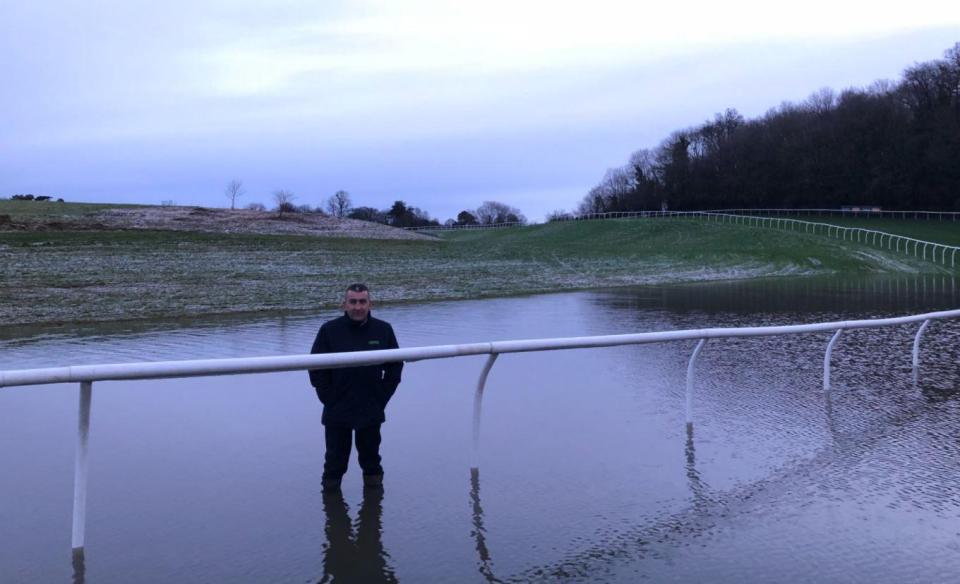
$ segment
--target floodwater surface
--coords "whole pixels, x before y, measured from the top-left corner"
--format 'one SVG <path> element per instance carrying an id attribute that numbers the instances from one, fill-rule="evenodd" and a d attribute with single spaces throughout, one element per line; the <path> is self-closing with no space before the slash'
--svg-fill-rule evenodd
<path id="1" fill-rule="evenodd" d="M 709 341 L 696 366 L 692 433 L 684 421 L 686 366 L 695 342 L 502 355 L 490 374 L 484 399 L 479 471 L 471 471 L 473 393 L 485 356 L 410 363 L 383 425 L 384 492 L 364 492 L 354 458 L 339 498 L 320 494 L 323 451 L 321 409 L 304 372 L 93 384 L 85 561 L 72 564 L 70 549 L 72 490 L 78 399 L 77 384 L 0 389 L 0 582 L 555 582 L 954 582 L 960 570 L 960 405 L 960 322 L 935 322 L 923 334 L 919 383 L 912 382 L 911 351 L 916 325 L 845 332 L 833 352 L 833 392 L 821 391 L 823 355 L 830 333 Z M 392 322 L 403 347 L 510 339 L 597 335 L 712 327 L 777 325 L 895 316 L 960 307 L 955 280 L 940 277 L 921 279 L 795 279 L 637 288 L 376 308 L 373 313 Z M 0 339 L 0 370 L 78 364 L 307 353 L 318 325 L 335 313 L 295 317 L 39 329 Z"/>

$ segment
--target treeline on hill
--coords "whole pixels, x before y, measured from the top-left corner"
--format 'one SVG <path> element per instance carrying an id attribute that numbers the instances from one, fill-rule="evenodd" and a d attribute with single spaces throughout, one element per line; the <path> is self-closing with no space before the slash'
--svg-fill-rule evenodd
<path id="1" fill-rule="evenodd" d="M 274 192 L 275 209 L 282 218 L 282 213 L 316 213 L 380 223 L 401 228 L 439 226 L 440 222 L 436 219 L 431 218 L 428 212 L 398 199 L 390 208 L 381 210 L 367 206 L 354 207 L 351 196 L 347 191 L 340 190 L 327 199 L 324 206 L 312 208 L 308 205 L 296 206 L 292 201 L 297 197 L 290 191 L 283 189 Z M 464 210 L 459 213 L 456 220 L 448 219 L 443 225 L 454 226 L 507 223 L 526 223 L 527 219 L 517 208 L 495 201 L 486 201 L 475 210 Z M 243 194 L 242 181 L 235 179 L 227 185 L 226 193 L 231 202 L 231 208 L 235 205 L 237 198 Z M 246 208 L 261 211 L 266 210 L 264 205 L 257 203 L 250 203 Z"/>
<path id="2" fill-rule="evenodd" d="M 828 208 L 852 204 L 870 204 L 892 209 L 960 210 L 960 42 L 945 52 L 945 59 L 909 66 L 898 83 L 880 81 L 865 89 L 846 89 L 838 95 L 824 88 L 800 104 L 785 103 L 758 119 L 746 120 L 733 108 L 698 127 L 675 132 L 656 149 L 636 151 L 627 166 L 608 170 L 601 183 L 586 194 L 577 211 L 582 214 L 598 212 L 669 209 L 700 210 L 714 208 Z M 550 218 L 562 218 L 563 212 L 556 212 Z"/>
<path id="3" fill-rule="evenodd" d="M 397 227 L 412 227 L 439 226 L 439 221 L 431 218 L 428 212 L 397 199 L 389 209 L 379 210 L 368 206 L 353 207 L 351 197 L 347 191 L 339 190 L 327 200 L 325 205 L 312 208 L 308 205 L 294 205 L 293 200 L 297 197 L 289 190 L 279 190 L 274 193 L 275 209 L 282 219 L 283 214 L 311 213 L 356 219 L 381 223 Z M 265 211 L 266 207 L 259 203 L 249 203 L 246 208 L 250 210 Z M 230 184 L 241 182 L 236 180 Z"/>
<path id="4" fill-rule="evenodd" d="M 370 207 L 362 207 L 350 208 L 340 216 L 382 223 L 398 227 L 440 226 L 439 221 L 430 218 L 428 213 L 416 207 L 407 206 L 403 201 L 396 201 L 390 209 L 381 211 Z M 475 210 L 465 210 L 460 212 L 455 220 L 449 219 L 443 223 L 447 226 L 460 226 L 507 223 L 526 223 L 526 217 L 516 208 L 497 201 L 486 201 Z"/>

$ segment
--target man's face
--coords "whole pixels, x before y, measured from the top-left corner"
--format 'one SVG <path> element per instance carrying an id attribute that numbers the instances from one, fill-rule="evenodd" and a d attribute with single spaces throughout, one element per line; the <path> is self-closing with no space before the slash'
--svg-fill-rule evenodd
<path id="1" fill-rule="evenodd" d="M 359 292 L 348 290 L 344 301 L 343 308 L 351 320 L 358 322 L 362 322 L 366 320 L 372 307 L 372 302 L 369 297 L 369 291 Z"/>

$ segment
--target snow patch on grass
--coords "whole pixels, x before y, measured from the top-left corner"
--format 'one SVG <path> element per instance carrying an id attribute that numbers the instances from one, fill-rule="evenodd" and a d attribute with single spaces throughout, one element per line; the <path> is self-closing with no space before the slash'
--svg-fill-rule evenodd
<path id="1" fill-rule="evenodd" d="M 922 270 L 914 264 L 917 258 L 910 258 L 898 259 L 882 252 L 870 250 L 857 250 L 851 253 L 853 256 L 867 261 L 877 266 L 884 271 L 914 273 L 918 273 Z M 931 267 L 933 266 L 931 261 Z"/>

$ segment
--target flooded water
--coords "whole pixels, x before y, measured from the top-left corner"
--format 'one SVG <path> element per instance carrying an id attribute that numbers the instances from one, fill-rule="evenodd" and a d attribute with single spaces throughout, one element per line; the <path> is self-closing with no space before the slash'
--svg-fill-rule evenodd
<path id="1" fill-rule="evenodd" d="M 384 492 L 364 494 L 355 458 L 345 479 L 342 499 L 320 494 L 323 439 L 319 404 L 303 373 L 94 384 L 85 564 L 70 562 L 72 488 L 78 394 L 76 385 L 0 389 L 0 582 L 555 582 L 954 582 L 960 570 L 960 404 L 960 322 L 934 322 L 924 335 L 919 383 L 913 385 L 909 360 L 915 326 L 846 332 L 834 350 L 831 400 L 821 392 L 823 353 L 830 334 L 710 341 L 697 364 L 693 434 L 684 427 L 684 374 L 694 342 L 500 356 L 490 375 L 485 396 L 479 472 L 472 472 L 471 418 L 474 387 L 485 356 L 408 364 L 383 428 Z M 383 307 L 374 313 L 393 323 L 403 347 L 506 339 L 594 335 L 721 326 L 769 325 L 894 316 L 960 306 L 954 279 L 782 280 L 623 289 L 500 299 Z M 334 313 L 307 316 L 40 329 L 0 336 L 0 369 L 93 363 L 305 353 L 319 324 Z"/>

